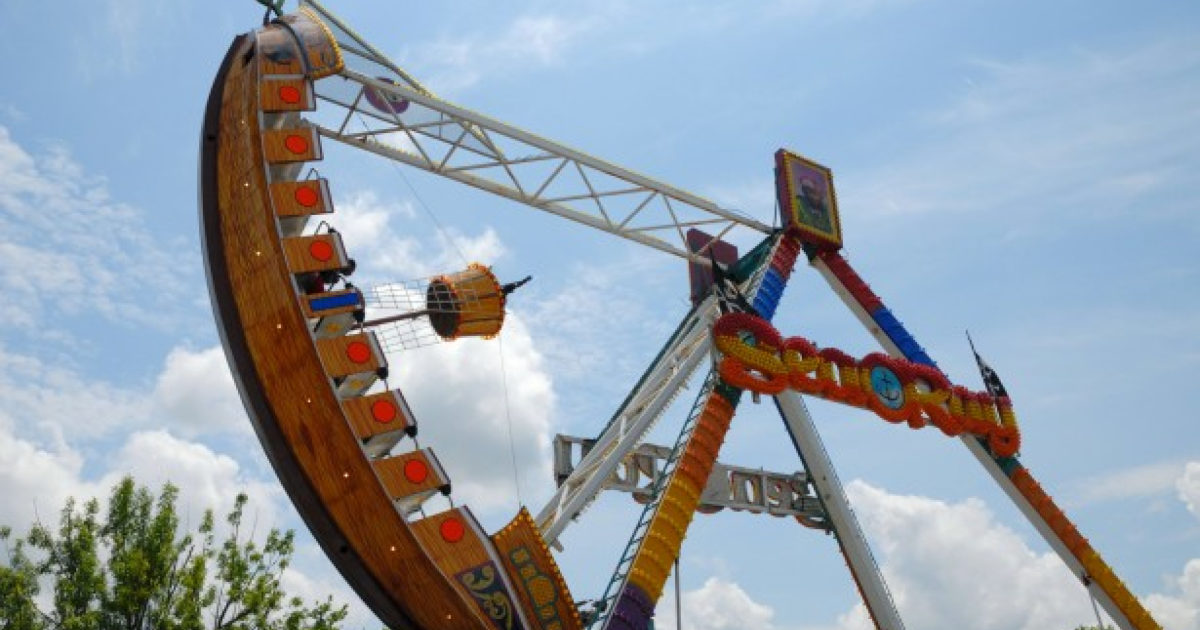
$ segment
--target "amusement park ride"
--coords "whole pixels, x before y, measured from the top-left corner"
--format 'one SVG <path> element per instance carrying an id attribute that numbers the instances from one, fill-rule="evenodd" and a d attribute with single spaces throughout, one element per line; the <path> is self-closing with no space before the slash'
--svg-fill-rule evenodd
<path id="1" fill-rule="evenodd" d="M 897 630 L 904 627 L 804 404 L 803 393 L 870 410 L 886 421 L 958 437 L 1122 630 L 1160 627 L 1017 459 L 1021 438 L 1010 403 L 997 380 L 981 393 L 952 384 L 840 253 L 842 234 L 830 171 L 783 149 L 776 156 L 776 181 L 784 228 L 776 228 L 693 195 L 435 97 L 316 2 L 304 0 L 298 9 L 234 40 L 214 81 L 204 119 L 200 184 L 205 262 L 218 326 L 243 402 L 282 484 L 331 561 L 381 621 L 396 629 L 646 629 L 694 514 L 730 506 L 793 516 L 803 525 L 832 533 L 877 629 Z M 693 274 L 693 306 L 595 439 L 559 437 L 554 445 L 557 492 L 536 515 L 522 508 L 509 524 L 489 535 L 464 504 L 432 514 L 421 508 L 431 496 L 450 493 L 453 470 L 443 470 L 432 448 L 416 446 L 417 420 L 400 389 L 388 389 L 386 351 L 466 336 L 494 336 L 502 329 L 506 296 L 522 282 L 504 285 L 482 264 L 383 294 L 354 287 L 352 248 L 328 222 L 335 217 L 328 182 L 305 165 L 322 159 L 321 143 L 332 139 L 688 260 Z M 634 492 L 645 505 L 603 593 L 588 608 L 577 605 L 551 553 L 563 531 L 608 487 Z M 783 338 L 769 322 L 799 256 L 820 273 L 885 351 L 858 358 L 798 337 Z M 782 476 L 715 462 L 735 411 L 744 393 L 773 397 L 805 472 Z M 644 444 L 644 437 L 696 370 L 708 372 L 671 448 Z M 739 233 L 760 243 L 740 258 L 728 241 Z"/>

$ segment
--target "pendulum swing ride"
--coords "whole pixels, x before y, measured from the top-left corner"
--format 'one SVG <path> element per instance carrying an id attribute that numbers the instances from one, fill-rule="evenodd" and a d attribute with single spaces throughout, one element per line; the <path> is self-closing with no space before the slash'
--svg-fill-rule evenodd
<path id="1" fill-rule="evenodd" d="M 804 394 L 872 411 L 886 422 L 937 431 L 961 441 L 1122 630 L 1148 630 L 1159 626 L 1017 458 L 1021 435 L 1008 397 L 996 379 L 982 392 L 952 384 L 841 254 L 842 233 L 830 170 L 784 149 L 774 156 L 782 228 L 777 228 L 699 197 L 438 98 L 315 1 L 303 0 L 295 13 L 281 14 L 281 2 L 270 2 L 264 26 L 234 39 L 213 83 L 203 122 L 200 177 L 201 227 L 210 292 L 222 342 L 251 422 L 285 490 L 326 554 L 363 601 L 392 629 L 648 629 L 693 515 L 731 507 L 794 517 L 805 526 L 832 533 L 876 628 L 898 630 L 904 626 L 805 405 Z M 525 279 L 504 284 L 484 265 L 364 291 L 350 281 L 356 266 L 337 229 L 329 182 L 304 166 L 321 161 L 324 141 L 334 141 L 471 186 L 689 261 L 693 306 L 595 438 L 557 437 L 554 447 L 557 490 L 537 515 L 522 508 L 505 527 L 489 535 L 464 504 L 429 515 L 421 506 L 433 496 L 451 494 L 451 473 L 441 466 L 432 446 L 416 446 L 417 419 L 400 389 L 387 386 L 388 354 L 461 337 L 493 337 L 502 329 L 507 298 Z M 558 569 L 552 551 L 562 533 L 606 488 L 632 492 L 644 506 L 602 594 L 579 606 Z M 799 256 L 818 271 L 883 349 L 860 359 L 797 336 L 785 338 L 769 323 Z M 745 394 L 772 397 L 805 471 L 786 476 L 716 461 L 739 402 Z M 708 371 L 672 447 L 647 444 L 643 438 L 695 372 Z M 741 258 L 728 240 L 742 234 L 760 243 Z"/>

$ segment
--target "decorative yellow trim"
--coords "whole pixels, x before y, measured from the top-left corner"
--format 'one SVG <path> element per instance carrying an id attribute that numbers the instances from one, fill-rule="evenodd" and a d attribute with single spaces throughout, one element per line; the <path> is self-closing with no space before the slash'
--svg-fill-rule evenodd
<path id="1" fill-rule="evenodd" d="M 313 75 L 311 79 L 317 79 L 341 72 L 345 66 L 343 56 L 338 43 L 331 30 L 319 16 L 313 11 L 307 7 L 300 7 L 299 12 L 309 19 L 321 29 L 325 36 L 335 56 L 335 62 L 333 66 L 326 71 L 322 71 Z M 307 54 L 307 50 L 302 52 Z"/>
<path id="2" fill-rule="evenodd" d="M 1016 418 L 1008 399 L 996 399 L 984 392 L 974 392 L 951 384 L 942 374 L 931 367 L 876 353 L 858 360 L 834 348 L 819 350 L 812 342 L 800 337 L 782 339 L 768 321 L 743 313 L 723 315 L 713 326 L 714 345 L 724 355 L 718 365 L 719 375 L 730 385 L 762 394 L 775 394 L 787 388 L 872 411 L 890 423 L 906 423 L 915 430 L 932 424 L 950 437 L 966 432 L 985 439 L 992 454 L 998 457 L 1012 457 L 1019 451 L 1020 435 Z M 892 382 L 893 395 L 885 400 L 876 390 L 872 375 L 876 369 Z"/>

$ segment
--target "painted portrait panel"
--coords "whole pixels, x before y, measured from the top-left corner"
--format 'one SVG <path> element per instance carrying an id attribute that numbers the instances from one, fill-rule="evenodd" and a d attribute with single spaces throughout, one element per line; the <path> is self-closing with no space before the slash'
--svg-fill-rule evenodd
<path id="1" fill-rule="evenodd" d="M 780 206 L 784 225 L 797 231 L 805 242 L 827 249 L 840 249 L 842 243 L 840 223 L 831 172 L 828 168 L 791 152 L 781 149 L 776 155 L 777 168 L 776 175 Z"/>

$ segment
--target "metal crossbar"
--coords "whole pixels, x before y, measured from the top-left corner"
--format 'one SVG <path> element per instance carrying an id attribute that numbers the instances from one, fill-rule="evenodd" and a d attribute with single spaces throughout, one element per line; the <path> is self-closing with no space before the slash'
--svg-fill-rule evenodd
<path id="1" fill-rule="evenodd" d="M 704 198 L 438 98 L 314 1 L 303 1 L 327 21 L 344 57 L 344 71 L 316 82 L 316 96 L 325 104 L 310 119 L 321 135 L 572 220 L 641 244 L 707 265 L 708 251 L 689 252 L 685 235 L 688 228 L 703 226 L 718 238 L 737 243 L 753 243 L 772 231 L 771 226 Z"/>

